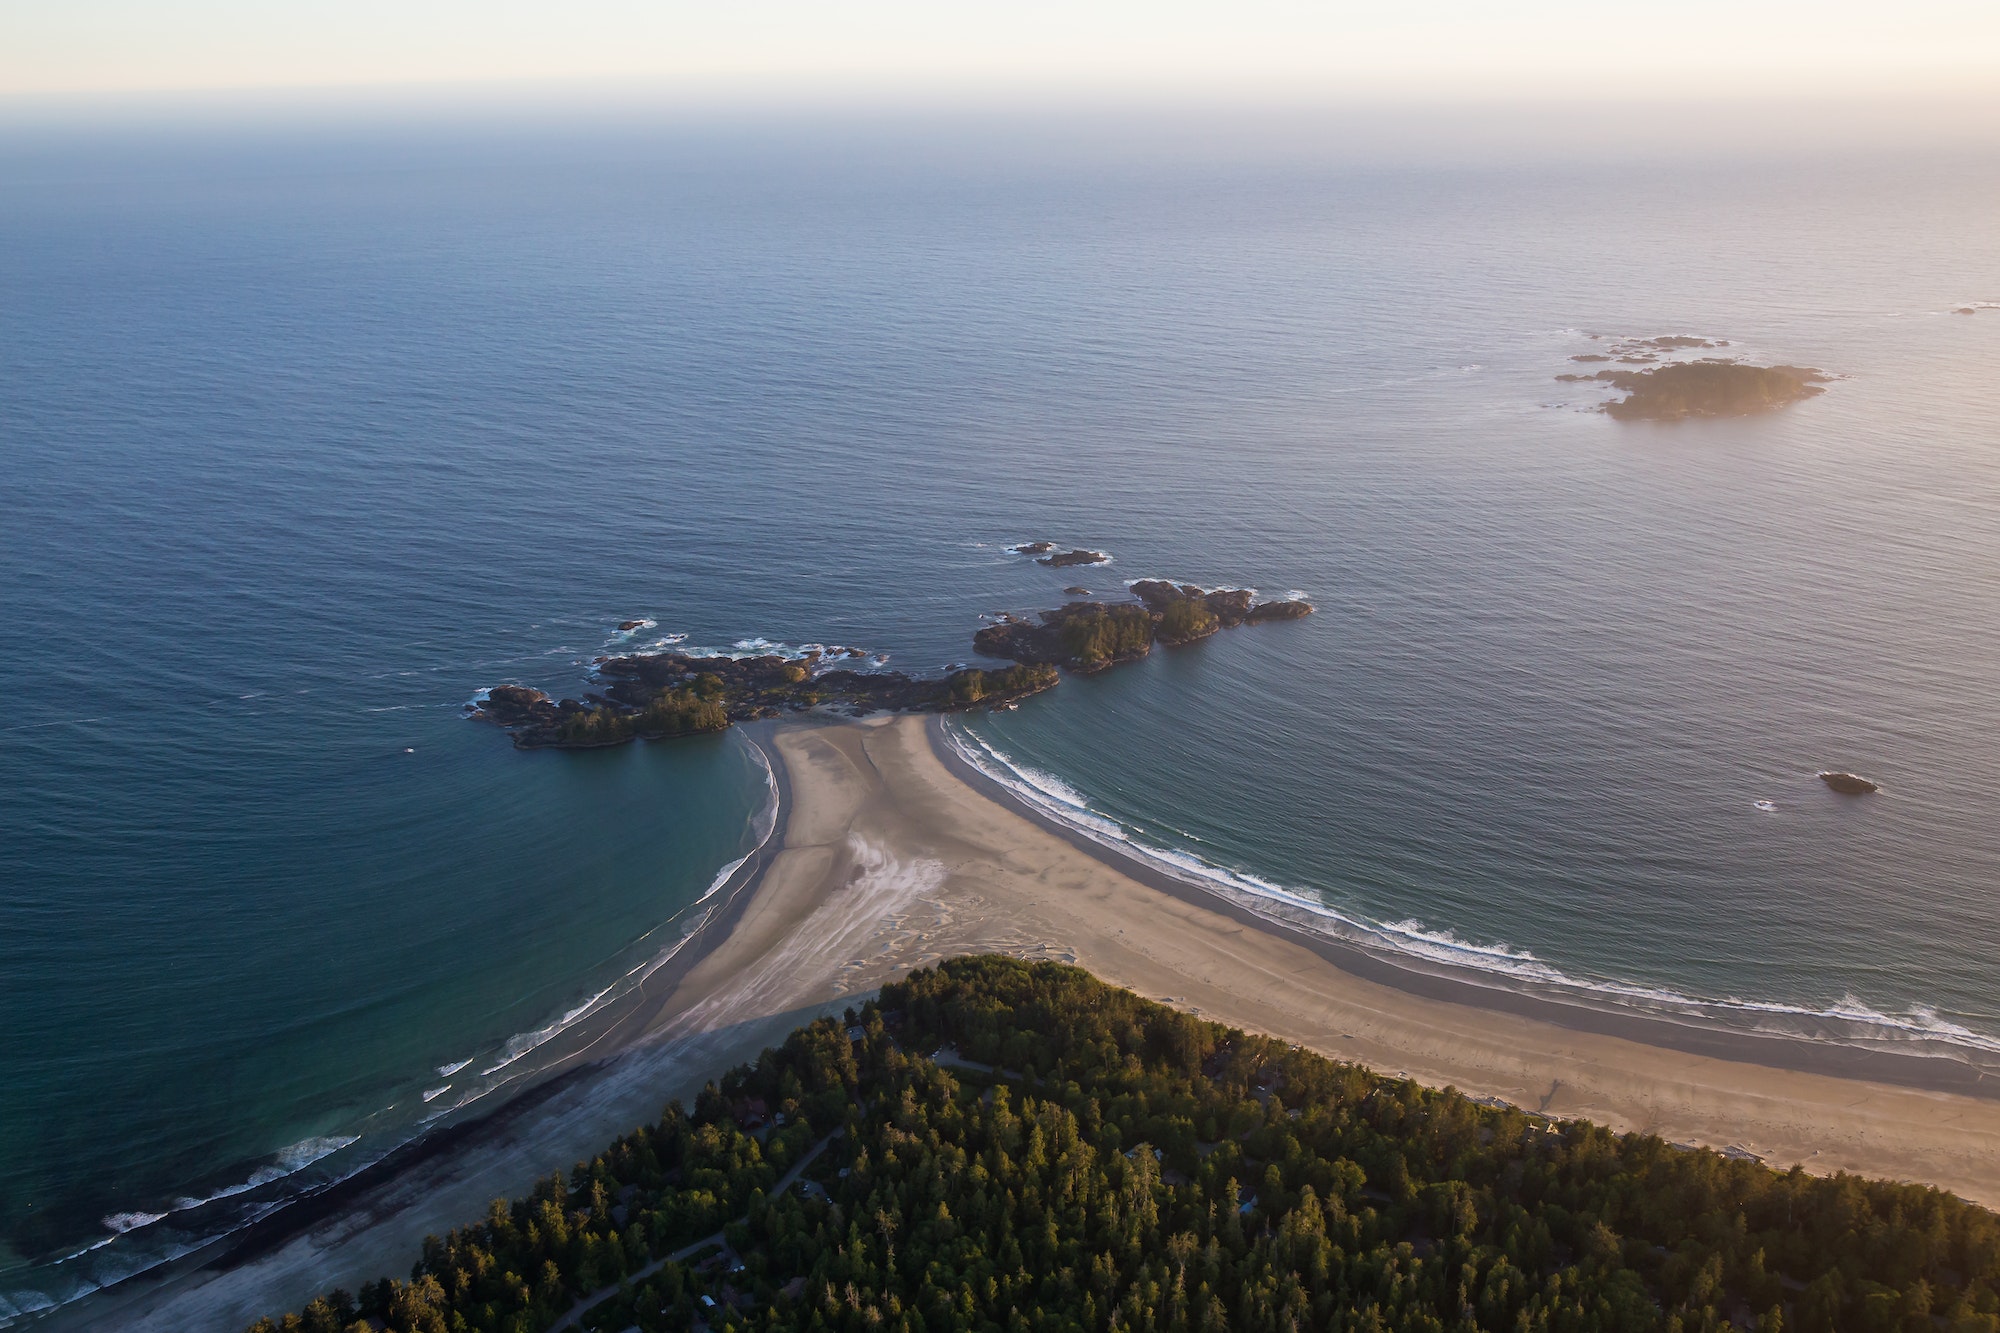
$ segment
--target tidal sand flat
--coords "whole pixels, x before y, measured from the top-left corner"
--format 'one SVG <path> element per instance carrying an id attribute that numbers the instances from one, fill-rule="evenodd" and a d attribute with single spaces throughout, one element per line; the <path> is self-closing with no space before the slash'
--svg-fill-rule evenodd
<path id="1" fill-rule="evenodd" d="M 113 1295 L 73 1326 L 147 1330 L 236 1329 L 262 1313 L 296 1306 L 318 1291 L 404 1271 L 424 1236 L 480 1215 L 489 1199 L 523 1193 L 536 1177 L 566 1167 L 818 1013 L 836 1012 L 914 967 L 975 951 L 1075 961 L 1110 982 L 1198 1014 L 1394 1074 L 1541 1112 L 1738 1152 L 1823 1173 L 1841 1170 L 1937 1185 L 1978 1203 L 2000 1203 L 2000 1103 L 1976 1096 L 1706 1055 L 1442 998 L 1358 976 L 1302 942 L 1204 901 L 1194 885 L 1173 893 L 994 798 L 954 771 L 934 718 L 898 717 L 856 722 L 791 722 L 759 735 L 783 771 L 784 813 L 762 872 L 731 902 L 726 927 L 671 985 L 603 1021 L 567 1079 L 345 1200 L 338 1209 L 249 1253 Z"/>

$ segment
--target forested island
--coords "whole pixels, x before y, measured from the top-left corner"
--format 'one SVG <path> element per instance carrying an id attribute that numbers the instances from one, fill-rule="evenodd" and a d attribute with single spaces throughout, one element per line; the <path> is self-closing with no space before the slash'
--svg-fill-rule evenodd
<path id="1" fill-rule="evenodd" d="M 250 1333 L 532 1333 L 563 1323 L 594 1330 L 844 1330 L 903 1333 L 955 1330 L 1312 1330 L 1678 1333 L 1719 1329 L 1987 1333 L 2000 1329 L 2000 1217 L 1932 1188 L 1791 1171 L 1430 1090 L 1193 1017 L 1102 984 L 1076 967 L 976 956 L 917 971 L 841 1022 L 819 1020 L 576 1168 L 424 1247 L 409 1276 L 327 1295 Z"/>
<path id="2" fill-rule="evenodd" d="M 964 668 L 936 677 L 916 677 L 900 672 L 865 672 L 828 666 L 818 653 L 798 660 L 774 654 L 737 658 L 662 652 L 609 658 L 598 665 L 604 688 L 586 700 L 553 700 L 543 691 L 517 686 L 494 686 L 475 706 L 473 716 L 507 728 L 521 748 L 593 748 L 640 739 L 656 740 L 720 731 L 734 723 L 826 706 L 862 713 L 882 711 L 952 711 L 1011 702 L 1055 686 L 1059 674 L 1050 666 L 1019 665 L 998 670 Z"/>
<path id="3" fill-rule="evenodd" d="M 1616 419 L 1672 421 L 1694 416 L 1740 416 L 1773 410 L 1825 392 L 1821 386 L 1832 378 L 1815 369 L 1783 365 L 1762 367 L 1729 360 L 1707 359 L 1670 363 L 1637 370 L 1603 370 L 1590 374 L 1567 374 L 1556 377 L 1565 381 L 1604 381 L 1627 395 L 1604 406 L 1603 410 Z M 1593 356 L 1574 359 L 1604 360 Z"/>
<path id="4" fill-rule="evenodd" d="M 1058 667 L 1086 673 L 1144 656 L 1156 642 L 1176 647 L 1230 626 L 1261 621 L 1295 619 L 1311 613 L 1311 604 L 1297 597 L 1254 604 L 1249 590 L 1214 590 L 1147 579 L 1131 585 L 1136 603 L 1074 602 L 1033 619 L 1008 616 L 974 634 L 977 651 L 1016 663 L 1000 669 L 963 667 L 935 677 L 855 669 L 837 664 L 859 650 L 815 650 L 796 658 L 773 654 L 737 657 L 663 651 L 602 658 L 596 665 L 603 688 L 585 699 L 554 699 L 542 691 L 512 684 L 490 688 L 472 705 L 472 716 L 508 729 L 521 748 L 588 748 L 716 732 L 736 723 L 822 707 L 850 712 L 941 712 L 1008 705 L 1058 684 Z M 626 621 L 621 629 L 647 622 Z"/>
<path id="5" fill-rule="evenodd" d="M 1195 585 L 1142 579 L 1129 587 L 1139 604 L 1071 603 L 1033 619 L 1009 616 L 978 631 L 973 641 L 979 652 L 1025 664 L 1043 664 L 1088 673 L 1142 657 L 1157 643 L 1176 647 L 1246 623 L 1295 619 L 1311 614 L 1313 607 L 1301 597 L 1254 603 L 1251 591 L 1242 589 L 1205 590 Z"/>

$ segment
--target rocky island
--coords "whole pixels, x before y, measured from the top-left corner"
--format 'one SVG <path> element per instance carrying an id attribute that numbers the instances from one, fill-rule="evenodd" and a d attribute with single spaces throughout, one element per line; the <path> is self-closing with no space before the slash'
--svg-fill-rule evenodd
<path id="1" fill-rule="evenodd" d="M 973 643 L 979 652 L 1025 664 L 1047 664 L 1086 674 L 1145 656 L 1156 642 L 1175 647 L 1242 624 L 1299 618 L 1312 613 L 1311 603 L 1295 598 L 1255 603 L 1249 589 L 1206 590 L 1194 585 L 1142 579 L 1130 587 L 1139 604 L 1073 603 L 1030 619 L 1010 616 L 977 632 Z"/>
<path id="2" fill-rule="evenodd" d="M 483 692 L 470 707 L 470 716 L 506 728 L 520 748 L 590 748 L 715 732 L 738 722 L 821 708 L 859 715 L 880 712 L 946 712 L 1008 705 L 1058 684 L 1058 667 L 1085 674 L 1145 656 L 1156 642 L 1175 647 L 1240 624 L 1301 618 L 1314 610 L 1302 597 L 1255 603 L 1252 592 L 1146 579 L 1132 585 L 1135 603 L 1076 602 L 1032 618 L 1004 615 L 975 634 L 974 647 L 981 653 L 1016 663 L 1000 669 L 961 667 L 933 677 L 835 666 L 858 649 L 816 649 L 797 655 L 732 656 L 661 651 L 602 658 L 596 663 L 601 689 L 583 698 L 552 699 L 546 692 L 517 685 L 498 685 Z"/>
<path id="3" fill-rule="evenodd" d="M 494 686 L 475 705 L 473 715 L 509 730 L 520 748 L 589 748 L 720 731 L 735 723 L 825 706 L 857 714 L 886 711 L 945 712 L 1012 702 L 1057 684 L 1054 667 L 1022 665 L 994 671 L 966 667 L 938 677 L 917 677 L 901 672 L 865 672 L 826 665 L 833 657 L 814 652 L 797 659 L 775 654 L 739 658 L 660 652 L 608 658 L 597 666 L 605 688 L 585 699 L 552 700 L 545 692 L 512 685 Z"/>
<path id="4" fill-rule="evenodd" d="M 1848 771 L 1820 771 L 1817 775 L 1831 790 L 1844 795 L 1867 795 L 1881 790 L 1878 783 Z"/>
<path id="5" fill-rule="evenodd" d="M 1056 543 L 1045 539 L 1015 544 L 1006 548 L 1010 553 L 1034 556 L 1038 564 L 1052 568 L 1065 568 L 1109 563 L 1111 557 L 1109 552 L 1080 548 L 1063 551 L 1058 549 Z"/>
<path id="6" fill-rule="evenodd" d="M 1626 398 L 1606 404 L 1602 410 L 1618 420 L 1676 421 L 1691 417 L 1743 416 L 1773 410 L 1818 395 L 1831 377 L 1816 369 L 1784 365 L 1761 367 L 1724 359 L 1708 358 L 1694 361 L 1668 363 L 1639 370 L 1601 370 L 1592 375 L 1567 374 L 1556 377 L 1563 381 L 1603 381 L 1626 393 Z"/>

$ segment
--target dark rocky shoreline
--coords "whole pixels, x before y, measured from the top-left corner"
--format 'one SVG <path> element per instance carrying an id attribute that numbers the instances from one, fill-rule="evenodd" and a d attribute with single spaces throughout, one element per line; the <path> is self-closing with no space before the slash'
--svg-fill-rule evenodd
<path id="1" fill-rule="evenodd" d="M 1256 602 L 1249 589 L 1208 589 L 1158 579 L 1131 584 L 1134 602 L 1074 602 L 1031 618 L 1007 615 L 973 635 L 977 652 L 1016 663 L 996 670 L 965 666 L 936 676 L 857 670 L 835 664 L 852 650 L 815 650 L 797 658 L 773 654 L 737 658 L 665 651 L 608 657 L 597 662 L 602 688 L 583 698 L 554 699 L 543 691 L 512 684 L 492 687 L 472 706 L 471 717 L 506 728 L 519 748 L 598 748 L 632 741 L 712 733 L 742 722 L 816 709 L 859 715 L 882 712 L 950 712 L 1012 705 L 1059 683 L 1059 669 L 1088 674 L 1144 657 L 1154 645 L 1181 646 L 1240 625 L 1302 618 L 1314 610 L 1302 597 Z"/>

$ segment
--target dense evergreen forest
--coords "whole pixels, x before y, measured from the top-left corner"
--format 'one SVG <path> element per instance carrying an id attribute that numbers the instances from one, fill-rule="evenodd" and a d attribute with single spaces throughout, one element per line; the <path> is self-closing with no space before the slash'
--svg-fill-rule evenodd
<path id="1" fill-rule="evenodd" d="M 555 730 L 560 742 L 571 745 L 615 744 L 637 737 L 657 739 L 723 730 L 731 724 L 717 691 L 701 692 L 696 689 L 662 690 L 641 712 L 625 712 L 605 706 L 567 715 Z"/>
<path id="2" fill-rule="evenodd" d="M 843 1024 L 819 1021 L 601 1155 L 424 1248 L 408 1282 L 385 1280 L 253 1328 L 338 1333 L 366 1325 L 414 1333 L 543 1330 L 572 1315 L 593 1330 L 1248 1330 L 1763 1330 L 2000 1331 L 2000 1217 L 1930 1188 L 1789 1172 L 1579 1123 L 1559 1123 L 1388 1078 L 1156 1006 L 1066 966 L 975 956 L 914 973 Z"/>
<path id="3" fill-rule="evenodd" d="M 1105 605 L 1094 603 L 1076 603 L 1061 609 L 1054 623 L 1069 658 L 1088 670 L 1143 655 L 1150 649 L 1154 636 L 1153 619 L 1145 607 L 1134 605 Z"/>

